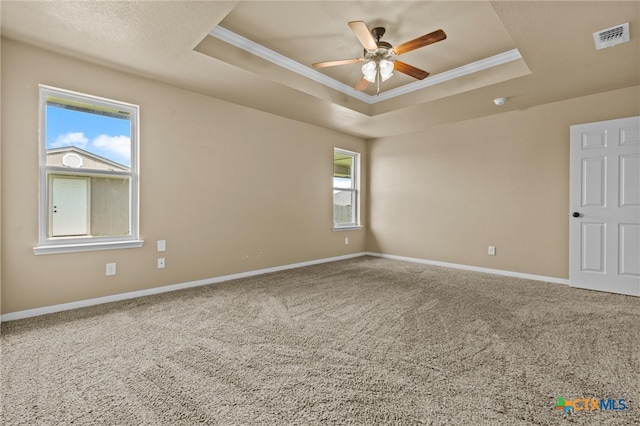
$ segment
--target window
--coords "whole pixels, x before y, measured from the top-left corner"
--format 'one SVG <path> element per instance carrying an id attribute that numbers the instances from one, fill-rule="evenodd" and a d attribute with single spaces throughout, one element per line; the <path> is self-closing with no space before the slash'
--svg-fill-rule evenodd
<path id="1" fill-rule="evenodd" d="M 139 247 L 144 243 L 138 239 L 138 107 L 136 106 L 40 85 L 40 171 L 39 246 L 33 249 L 35 254 L 44 254 L 102 249 Z"/>
<path id="2" fill-rule="evenodd" d="M 358 206 L 359 196 L 358 192 L 359 186 L 359 154 L 357 153 L 335 148 L 334 153 L 333 194 L 333 217 L 334 229 L 349 228 L 359 227 L 359 215 Z"/>

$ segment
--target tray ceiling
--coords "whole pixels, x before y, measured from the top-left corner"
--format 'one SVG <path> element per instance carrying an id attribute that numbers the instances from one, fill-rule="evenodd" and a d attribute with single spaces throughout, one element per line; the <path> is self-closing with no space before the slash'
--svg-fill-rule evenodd
<path id="1" fill-rule="evenodd" d="M 437 99 L 525 75 L 530 72 L 526 64 L 494 10 L 488 2 L 452 2 L 372 3 L 350 2 L 341 3 L 340 13 L 336 13 L 336 4 L 329 2 L 244 2 L 233 8 L 195 49 L 200 52 L 309 94 L 371 116 Z M 376 95 L 376 85 L 371 83 L 365 91 L 356 91 L 353 87 L 362 75 L 359 63 L 315 70 L 310 67 L 313 62 L 363 57 L 363 48 L 346 23 L 351 20 L 361 20 L 367 23 L 369 29 L 380 25 L 387 30 L 382 40 L 397 45 L 441 28 L 447 33 L 447 39 L 402 55 L 397 59 L 432 73 L 425 80 L 417 80 L 398 72 L 380 85 L 380 94 Z M 465 76 L 464 85 L 455 82 L 442 85 Z M 351 98 L 342 102 L 342 96 L 333 90 Z M 483 22 L 482 29 L 478 34 L 478 22 Z M 415 92 L 419 94 L 412 96 L 404 96 Z"/>
<path id="2" fill-rule="evenodd" d="M 247 107 L 366 138 L 373 138 L 416 131 L 435 126 L 640 84 L 640 2 L 636 1 L 319 1 L 182 1 L 160 2 L 129 1 L 107 2 L 98 0 L 53 2 L 3 0 L 0 4 L 2 37 L 156 80 Z M 419 82 L 398 72 L 381 86 L 381 95 L 376 97 L 371 84 L 364 94 L 351 90 L 361 76 L 358 64 L 312 70 L 312 62 L 362 57 L 362 47 L 346 23 L 355 20 L 365 21 L 368 27 L 383 26 L 387 31 L 382 40 L 396 45 L 441 28 L 447 32 L 447 39 L 399 56 L 399 60 L 430 72 L 430 76 Z M 629 21 L 630 41 L 612 48 L 595 50 L 592 33 Z M 249 51 L 226 41 L 216 33 L 225 32 L 251 44 Z M 258 54 L 273 51 L 279 59 L 272 62 Z M 499 96 L 507 98 L 506 105 L 498 107 L 491 101 Z M 285 67 L 281 61 L 294 63 L 302 72 Z"/>

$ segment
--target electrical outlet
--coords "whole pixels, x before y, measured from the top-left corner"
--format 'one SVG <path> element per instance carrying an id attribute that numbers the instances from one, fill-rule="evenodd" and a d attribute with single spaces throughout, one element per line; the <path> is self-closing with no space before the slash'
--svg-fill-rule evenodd
<path id="1" fill-rule="evenodd" d="M 496 247 L 494 246 L 488 246 L 488 255 L 495 256 L 496 254 Z"/>
<path id="2" fill-rule="evenodd" d="M 106 266 L 106 276 L 111 276 L 116 275 L 116 263 L 107 263 Z"/>
<path id="3" fill-rule="evenodd" d="M 158 252 L 162 252 L 166 251 L 166 240 L 158 240 L 157 243 L 157 250 Z"/>
<path id="4" fill-rule="evenodd" d="M 162 269 L 165 268 L 165 258 L 158 258 L 157 261 L 157 267 L 158 269 Z"/>

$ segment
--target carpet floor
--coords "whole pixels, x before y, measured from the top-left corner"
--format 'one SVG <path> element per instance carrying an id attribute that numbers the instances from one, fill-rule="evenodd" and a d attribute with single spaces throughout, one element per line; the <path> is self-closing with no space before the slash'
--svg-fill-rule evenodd
<path id="1" fill-rule="evenodd" d="M 584 424 L 623 425 L 640 424 L 640 298 L 575 289 L 561 285 L 370 257 L 359 258 L 289 270 L 180 291 L 4 323 L 1 330 L 1 425 L 168 425 L 339 424 L 528 425 Z M 555 406 L 561 397 L 575 403 L 576 409 L 566 414 Z M 592 399 L 605 403 L 596 411 Z"/>

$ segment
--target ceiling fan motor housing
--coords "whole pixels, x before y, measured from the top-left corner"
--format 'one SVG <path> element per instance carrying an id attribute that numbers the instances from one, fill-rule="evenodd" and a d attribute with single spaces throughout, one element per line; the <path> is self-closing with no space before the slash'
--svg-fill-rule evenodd
<path id="1" fill-rule="evenodd" d="M 364 55 L 365 59 L 382 58 L 389 56 L 389 51 L 394 47 L 389 43 L 385 41 L 380 41 L 380 40 L 386 31 L 383 27 L 376 27 L 370 31 L 371 33 L 376 40 L 376 46 L 378 46 L 377 50 L 371 51 L 364 49 Z"/>
<path id="2" fill-rule="evenodd" d="M 366 49 L 364 49 L 364 55 L 366 59 L 369 59 L 378 56 L 384 57 L 388 56 L 393 46 L 389 43 L 381 41 L 377 41 L 376 43 L 379 48 L 374 51 L 369 51 Z"/>
<path id="3" fill-rule="evenodd" d="M 376 57 L 384 57 L 388 56 L 388 52 L 394 47 L 389 43 L 384 41 L 380 41 L 380 40 L 386 31 L 384 27 L 376 27 L 371 30 L 372 35 L 376 39 L 375 42 L 378 48 L 376 51 L 369 51 L 366 49 L 364 49 L 364 55 L 366 59 L 370 59 Z"/>

